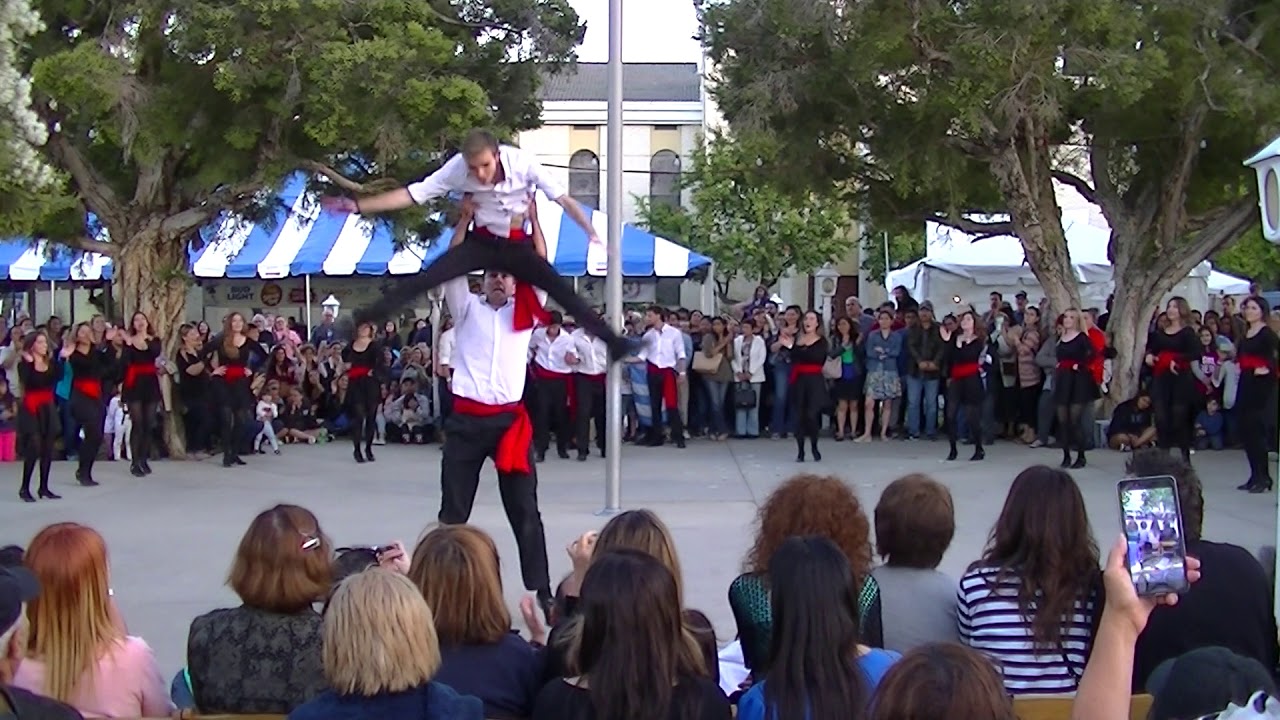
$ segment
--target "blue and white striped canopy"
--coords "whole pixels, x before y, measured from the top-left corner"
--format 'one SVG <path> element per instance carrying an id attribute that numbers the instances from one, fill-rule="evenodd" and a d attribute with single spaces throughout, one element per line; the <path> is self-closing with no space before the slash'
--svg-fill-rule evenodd
<path id="1" fill-rule="evenodd" d="M 410 275 L 421 271 L 447 250 L 453 230 L 447 229 L 431 243 L 414 243 L 397 250 L 390 228 L 356 216 L 326 212 L 305 192 L 306 177 L 300 173 L 290 177 L 279 194 L 280 205 L 272 222 L 253 223 L 227 218 L 201 230 L 202 247 L 190 253 L 190 270 L 196 278 L 269 279 L 309 275 L 352 276 Z M 103 256 L 58 249 L 49 254 L 45 243 L 25 239 L 0 242 L 0 280 L 86 281 L 111 278 L 111 260 Z M 586 233 L 565 215 L 561 207 L 539 195 L 539 216 L 553 263 L 559 273 L 566 276 L 605 276 L 607 269 L 606 248 L 589 244 Z M 622 273 L 629 277 L 683 277 L 692 270 L 710 263 L 710 259 L 672 242 L 624 224 L 622 243 Z M 590 209 L 592 223 L 601 239 L 608 236 L 606 215 Z M 94 230 L 100 239 L 107 240 L 104 230 Z"/>

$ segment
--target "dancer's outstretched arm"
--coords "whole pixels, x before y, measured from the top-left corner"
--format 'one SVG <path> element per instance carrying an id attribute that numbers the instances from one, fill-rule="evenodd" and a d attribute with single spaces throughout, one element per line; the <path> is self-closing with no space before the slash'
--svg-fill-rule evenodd
<path id="1" fill-rule="evenodd" d="M 346 197 L 329 197 L 322 199 L 322 206 L 331 210 L 368 215 L 398 211 L 442 197 L 461 188 L 467 176 L 468 171 L 465 159 L 459 154 L 454 156 L 435 172 L 422 179 L 407 186 L 376 195 L 354 199 Z"/>

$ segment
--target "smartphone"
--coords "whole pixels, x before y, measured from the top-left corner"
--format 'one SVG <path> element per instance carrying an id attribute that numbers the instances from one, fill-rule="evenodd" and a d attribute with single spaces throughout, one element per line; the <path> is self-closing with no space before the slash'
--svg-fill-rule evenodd
<path id="1" fill-rule="evenodd" d="M 1190 589 L 1186 574 L 1186 551 L 1182 517 L 1176 481 L 1171 475 L 1124 479 L 1117 484 L 1121 511 L 1121 522 L 1127 542 L 1127 563 L 1131 579 L 1138 595 L 1151 596 L 1184 592 Z"/>

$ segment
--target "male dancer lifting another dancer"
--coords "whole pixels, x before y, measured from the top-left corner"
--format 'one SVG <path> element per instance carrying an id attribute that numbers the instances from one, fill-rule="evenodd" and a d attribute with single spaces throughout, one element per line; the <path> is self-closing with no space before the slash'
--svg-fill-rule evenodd
<path id="1" fill-rule="evenodd" d="M 469 521 L 482 467 L 487 458 L 493 457 L 497 471 L 500 495 L 516 539 L 525 588 L 536 592 L 540 605 L 548 615 L 552 601 L 544 531 L 537 500 L 537 472 L 533 461 L 532 424 L 522 400 L 532 328 L 516 328 L 515 281 L 511 274 L 491 269 L 486 272 L 481 295 L 472 295 L 466 276 L 451 277 L 442 287 L 453 318 L 456 343 L 451 359 L 453 408 L 446 422 L 441 464 L 442 498 L 438 521 L 447 524 L 462 524 Z M 464 199 L 462 216 L 453 239 L 454 249 L 464 242 L 463 232 L 475 208 L 469 199 Z M 534 210 L 530 218 L 538 242 L 541 234 Z"/>
<path id="2" fill-rule="evenodd" d="M 617 333 L 576 294 L 572 285 L 558 274 L 546 257 L 532 246 L 523 225 L 534 204 L 534 191 L 540 190 L 560 206 L 585 231 L 591 244 L 600 242 L 587 214 L 531 155 L 515 147 L 500 144 L 492 133 L 473 129 L 466 138 L 459 153 L 449 160 L 436 172 L 403 188 L 365 198 L 328 198 L 323 202 L 328 209 L 364 214 L 375 214 L 400 210 L 457 192 L 467 193 L 473 198 L 475 227 L 459 226 L 467 242 L 453 242 L 449 250 L 421 273 L 401 282 L 372 306 L 358 313 L 357 321 L 379 317 L 435 286 L 477 270 L 489 270 L 511 275 L 521 283 L 515 287 L 516 320 L 521 330 L 532 328 L 534 319 L 546 322 L 542 306 L 533 307 L 533 298 L 523 282 L 542 289 L 594 335 L 605 340 L 615 360 L 630 354 L 635 350 L 631 341 Z"/>

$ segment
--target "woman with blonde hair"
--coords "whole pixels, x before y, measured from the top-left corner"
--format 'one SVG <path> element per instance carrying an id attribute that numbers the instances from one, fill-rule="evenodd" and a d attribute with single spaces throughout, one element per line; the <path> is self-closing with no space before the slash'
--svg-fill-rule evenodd
<path id="1" fill-rule="evenodd" d="M 333 595 L 324 618 L 322 658 L 325 678 L 330 688 L 289 714 L 289 720 L 386 720 L 484 720 L 483 702 L 476 698 L 459 694 L 447 685 L 433 681 L 442 661 L 432 611 L 414 584 L 393 569 L 371 568 L 344 579 Z"/>
<path id="2" fill-rule="evenodd" d="M 14 678 L 13 685 L 70 704 L 85 716 L 110 717 L 168 716 L 173 708 L 152 650 L 143 639 L 127 635 L 112 606 L 106 545 L 102 537 L 93 529 L 74 523 L 58 523 L 44 528 L 32 540 L 26 552 L 25 563 L 40 583 L 41 593 L 27 608 L 30 625 L 28 652 Z"/>
<path id="3" fill-rule="evenodd" d="M 511 629 L 512 621 L 504 599 L 498 552 L 492 538 L 479 528 L 467 525 L 444 525 L 427 532 L 414 550 L 408 575 L 432 609 L 442 660 L 436 679 L 460 692 L 480 698 L 485 704 L 485 716 L 491 720 L 514 720 L 528 717 L 544 677 L 545 655 L 538 647 L 546 637 L 535 631 L 532 644 Z"/>

